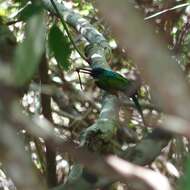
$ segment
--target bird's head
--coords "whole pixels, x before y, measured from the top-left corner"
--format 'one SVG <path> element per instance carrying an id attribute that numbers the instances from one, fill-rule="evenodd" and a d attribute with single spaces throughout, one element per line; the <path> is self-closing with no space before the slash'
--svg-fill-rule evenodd
<path id="1" fill-rule="evenodd" d="M 106 70 L 102 68 L 98 67 L 96 68 L 91 68 L 93 69 L 87 68 L 80 68 L 76 70 L 79 74 L 79 72 L 91 75 L 93 78 L 97 78 L 105 72 Z"/>

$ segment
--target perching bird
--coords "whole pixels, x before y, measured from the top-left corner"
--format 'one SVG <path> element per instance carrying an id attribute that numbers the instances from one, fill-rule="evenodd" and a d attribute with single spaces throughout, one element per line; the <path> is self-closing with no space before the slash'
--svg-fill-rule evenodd
<path id="1" fill-rule="evenodd" d="M 94 78 L 96 84 L 99 88 L 103 89 L 109 93 L 111 94 L 118 95 L 119 92 L 121 92 L 125 94 L 129 97 L 132 98 L 133 101 L 144 122 L 144 119 L 142 109 L 139 103 L 137 95 L 137 90 L 139 89 L 140 85 L 141 84 L 137 81 L 132 80 L 124 77 L 118 73 L 113 71 L 109 69 L 106 69 L 98 67 L 96 68 L 89 69 L 83 68 L 77 69 L 78 74 L 80 72 L 84 73 L 89 74 Z"/>

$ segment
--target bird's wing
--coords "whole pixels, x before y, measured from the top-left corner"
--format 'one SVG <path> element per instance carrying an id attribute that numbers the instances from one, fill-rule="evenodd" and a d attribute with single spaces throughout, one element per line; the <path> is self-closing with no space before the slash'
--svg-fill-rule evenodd
<path id="1" fill-rule="evenodd" d="M 124 90 L 130 85 L 131 81 L 121 75 L 117 73 L 111 73 L 108 78 L 109 83 L 109 87 L 110 85 L 111 87 L 116 89 L 117 90 L 122 91 Z"/>

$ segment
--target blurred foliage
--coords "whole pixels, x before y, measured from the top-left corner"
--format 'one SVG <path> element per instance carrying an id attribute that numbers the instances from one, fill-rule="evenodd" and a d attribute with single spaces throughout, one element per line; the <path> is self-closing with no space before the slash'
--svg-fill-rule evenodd
<path id="1" fill-rule="evenodd" d="M 15 79 L 16 82 L 19 86 L 24 84 L 30 80 L 34 74 L 37 68 L 43 52 L 44 52 L 44 47 L 45 47 L 44 43 L 45 37 L 45 31 L 43 19 L 43 14 L 41 13 L 37 14 L 32 17 L 28 21 L 26 25 L 26 31 L 25 36 L 26 36 L 23 41 L 18 47 L 16 50 L 15 55 L 15 63 L 14 67 L 15 67 L 14 71 Z"/>
<path id="2" fill-rule="evenodd" d="M 65 70 L 68 70 L 70 65 L 69 59 L 71 52 L 70 44 L 67 37 L 66 37 L 56 25 L 53 25 L 50 29 L 49 35 L 48 38 L 49 46 L 50 50 L 53 54 L 54 55 L 57 62 L 60 67 Z"/>
<path id="3" fill-rule="evenodd" d="M 10 93 L 15 94 L 15 87 L 27 87 L 26 90 L 18 95 L 19 100 L 24 116 L 44 118 L 42 111 L 44 108 L 53 120 L 46 118 L 53 124 L 55 133 L 64 139 L 75 143 L 101 155 L 115 154 L 119 156 L 139 143 L 144 137 L 146 138 L 154 130 L 150 128 L 146 131 L 143 129 L 144 125 L 138 113 L 131 102 L 124 97 L 121 97 L 117 129 L 114 125 L 112 120 L 105 120 L 99 121 L 99 115 L 103 106 L 102 101 L 105 95 L 94 83 L 91 77 L 87 75 L 81 74 L 83 90 L 81 90 L 79 80 L 75 69 L 79 67 L 87 67 L 86 62 L 80 57 L 72 46 L 68 37 L 62 29 L 60 22 L 56 15 L 47 11 L 37 0 L 35 4 L 25 0 L 0 0 L 0 72 L 3 72 L 4 66 L 10 66 L 11 73 L 9 77 L 13 83 L 4 89 L 4 83 L 0 80 L 0 114 L 4 112 L 3 105 L 3 101 L 8 97 L 6 104 L 9 108 L 9 103 Z M 167 45 L 174 59 L 176 59 L 183 71 L 189 83 L 190 77 L 190 56 L 189 52 L 190 42 L 190 6 L 166 12 L 147 20 L 154 26 L 155 33 L 163 37 L 163 40 Z M 181 189 L 186 190 L 190 189 L 190 162 L 189 159 L 184 167 L 185 160 L 189 152 L 189 139 L 184 137 L 174 137 L 170 141 L 154 160 L 151 160 L 147 165 L 154 170 L 158 171 L 167 177 L 174 189 Z M 93 26 L 105 36 L 112 49 L 112 57 L 108 61 L 111 68 L 127 76 L 134 72 L 139 72 L 127 51 L 128 47 L 119 49 L 117 41 L 112 34 L 109 26 L 103 19 L 98 16 L 98 11 L 90 1 L 83 0 L 64 1 L 65 5 L 77 12 L 90 22 Z M 82 174 L 82 166 L 76 163 L 68 153 L 57 150 L 55 157 L 53 158 L 56 162 L 56 173 L 52 174 L 56 176 L 58 186 L 53 190 L 64 189 L 91 189 L 91 188 L 103 190 L 105 184 L 104 179 L 100 176 L 95 176 L 96 180 L 92 183 L 87 180 Z M 21 130 L 22 127 L 13 118 L 10 125 L 14 126 L 19 125 L 16 136 L 26 143 L 23 152 L 27 152 L 42 181 L 46 178 L 48 165 L 46 152 L 47 146 L 42 138 L 36 139 L 26 130 Z M 131 2 L 137 10 L 142 13 L 143 19 L 149 16 L 177 5 L 189 2 L 184 0 L 133 0 Z M 143 108 L 146 121 L 150 125 L 157 125 L 161 121 L 163 113 L 152 104 L 149 88 L 146 84 L 142 83 L 139 98 Z M 0 189 L 11 189 L 17 188 L 2 163 L 0 173 Z M 82 35 L 76 32 L 68 24 L 70 33 L 77 46 L 83 47 L 86 42 Z M 106 181 L 106 189 L 126 189 L 126 185 L 119 182 Z M 49 106 L 42 108 L 42 98 Z M 6 119 L 13 116 L 4 113 Z M 44 83 L 43 78 L 43 71 L 46 75 Z M 39 67 L 42 66 L 41 73 Z M 41 96 L 45 94 L 45 98 Z"/>
<path id="4" fill-rule="evenodd" d="M 20 21 L 21 19 L 21 21 L 25 21 L 31 17 L 32 16 L 41 12 L 42 11 L 42 7 L 40 5 L 32 4 L 28 4 L 22 8 L 17 14 L 14 18 L 15 18 Z"/>

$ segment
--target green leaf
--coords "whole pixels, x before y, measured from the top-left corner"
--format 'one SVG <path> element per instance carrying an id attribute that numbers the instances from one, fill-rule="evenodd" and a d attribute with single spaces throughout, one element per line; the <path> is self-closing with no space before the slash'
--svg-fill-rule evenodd
<path id="1" fill-rule="evenodd" d="M 44 22 L 42 13 L 40 13 L 32 17 L 27 21 L 26 28 L 25 37 L 24 41 L 20 44 L 16 50 L 15 54 L 14 69 L 14 75 L 16 84 L 20 86 L 23 85 L 31 79 L 35 72 L 38 67 L 43 51 L 44 52 L 45 32 Z"/>
<path id="2" fill-rule="evenodd" d="M 26 5 L 19 11 L 15 17 L 19 20 L 25 21 L 27 20 L 32 16 L 36 14 L 38 14 L 42 11 L 42 7 L 40 5 L 34 4 L 28 4 Z"/>
<path id="3" fill-rule="evenodd" d="M 53 25 L 50 30 L 48 38 L 50 51 L 52 52 L 57 62 L 64 70 L 68 70 L 69 66 L 70 66 L 69 59 L 71 52 L 70 44 L 68 40 L 68 37 L 63 34 L 59 28 L 55 25 Z"/>

